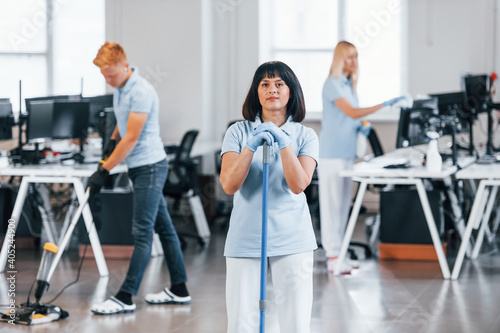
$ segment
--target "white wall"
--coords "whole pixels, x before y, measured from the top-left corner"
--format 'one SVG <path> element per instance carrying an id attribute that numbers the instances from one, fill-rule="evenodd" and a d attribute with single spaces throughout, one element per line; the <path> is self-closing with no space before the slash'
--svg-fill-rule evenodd
<path id="1" fill-rule="evenodd" d="M 214 76 L 212 81 L 214 85 L 214 108 L 216 112 L 217 121 L 215 125 L 217 134 L 216 138 L 221 140 L 228 123 L 233 120 L 242 119 L 241 109 L 255 71 L 259 65 L 259 44 L 258 35 L 259 31 L 258 16 L 258 0 L 214 0 L 212 4 L 214 28 Z"/>
<path id="2" fill-rule="evenodd" d="M 193 128 L 201 129 L 198 140 L 204 140 L 210 137 L 213 126 L 212 117 L 213 108 L 210 99 L 211 94 L 207 94 L 206 77 L 210 72 L 201 58 L 207 54 L 206 44 L 202 44 L 202 31 L 210 31 L 210 15 L 201 15 L 206 1 L 194 0 L 146 0 L 142 1 L 130 0 L 107 0 L 106 5 L 106 39 L 120 43 L 126 51 L 129 62 L 139 68 L 141 74 L 155 86 L 160 99 L 160 122 L 162 139 L 167 143 L 178 142 L 186 131 Z M 209 29 L 202 30 L 202 24 L 209 24 Z M 205 10 L 203 14 L 211 14 Z"/>
<path id="3" fill-rule="evenodd" d="M 199 128 L 201 140 L 220 141 L 229 121 L 241 118 L 241 108 L 255 70 L 259 64 L 259 0 L 147 0 L 143 1 L 123 0 L 107 0 L 106 38 L 123 43 L 131 63 L 137 65 L 141 71 L 156 87 L 160 97 L 162 112 L 161 116 L 162 136 L 165 142 L 177 142 L 185 131 L 192 128 Z M 500 72 L 500 33 L 494 34 L 495 3 L 499 7 L 500 0 L 408 0 L 408 89 L 411 94 L 447 92 L 460 90 L 460 75 L 466 72 L 481 73 Z M 374 128 L 383 127 L 381 139 L 386 150 L 394 149 L 397 123 L 376 124 Z M 310 121 L 305 124 L 319 131 L 320 122 Z M 500 22 L 496 26 L 500 31 Z"/>
<path id="4" fill-rule="evenodd" d="M 412 95 L 420 93 L 434 93 L 461 90 L 460 76 L 465 73 L 490 73 L 495 70 L 493 25 L 494 21 L 494 1 L 488 0 L 441 0 L 437 1 L 427 0 L 409 0 L 409 88 Z"/>

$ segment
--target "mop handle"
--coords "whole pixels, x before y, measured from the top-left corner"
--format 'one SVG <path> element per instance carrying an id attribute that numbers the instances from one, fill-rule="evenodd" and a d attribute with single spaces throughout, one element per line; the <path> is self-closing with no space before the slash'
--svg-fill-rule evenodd
<path id="1" fill-rule="evenodd" d="M 260 316 L 260 332 L 265 332 L 265 321 L 266 299 L 266 289 L 267 267 L 267 225 L 268 203 L 268 186 L 269 172 L 270 152 L 270 148 L 266 141 L 264 141 L 263 148 L 263 185 L 262 208 L 262 227 L 261 250 L 261 261 L 260 300 L 259 304 Z"/>

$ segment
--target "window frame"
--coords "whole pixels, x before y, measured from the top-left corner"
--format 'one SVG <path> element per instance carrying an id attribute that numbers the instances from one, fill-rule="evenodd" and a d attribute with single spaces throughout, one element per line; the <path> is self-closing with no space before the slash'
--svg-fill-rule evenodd
<path id="1" fill-rule="evenodd" d="M 259 20 L 263 23 L 259 33 L 260 45 L 260 58 L 261 62 L 267 59 L 274 59 L 274 55 L 281 52 L 300 53 L 298 52 L 315 53 L 329 53 L 333 58 L 333 48 L 314 48 L 302 47 L 292 48 L 288 47 L 284 48 L 276 47 L 272 40 L 274 26 L 266 22 L 271 22 L 268 10 L 264 9 L 269 7 L 268 0 L 260 0 L 259 7 Z M 408 90 L 408 42 L 407 38 L 409 29 L 407 17 L 408 17 L 408 5 L 406 1 L 400 0 L 399 4 L 401 9 L 399 17 L 400 32 L 399 41 L 401 54 L 400 83 L 400 95 Z M 338 17 L 334 18 L 337 22 L 337 41 L 346 40 L 348 33 L 347 17 L 349 14 L 347 8 L 347 0 L 337 0 L 337 13 Z M 381 110 L 366 117 L 369 121 L 396 122 L 399 118 L 399 112 L 396 113 L 390 110 Z M 321 120 L 322 116 L 322 110 L 308 110 L 307 118 L 310 120 Z M 265 7 L 264 2 L 267 4 Z"/>

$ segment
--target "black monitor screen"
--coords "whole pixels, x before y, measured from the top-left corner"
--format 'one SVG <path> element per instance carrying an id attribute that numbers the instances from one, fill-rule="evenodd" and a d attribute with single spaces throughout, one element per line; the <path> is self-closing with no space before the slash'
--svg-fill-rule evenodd
<path id="1" fill-rule="evenodd" d="M 470 113 L 465 110 L 465 96 L 463 91 L 448 93 L 434 94 L 430 95 L 438 99 L 438 104 L 439 116 L 452 116 L 454 112 L 459 122 L 455 124 L 457 133 L 468 132 L 468 122 L 470 117 Z"/>
<path id="2" fill-rule="evenodd" d="M 414 109 L 421 108 L 429 108 L 438 112 L 438 99 L 434 97 L 429 98 L 416 100 L 414 100 L 412 108 Z"/>
<path id="3" fill-rule="evenodd" d="M 52 134 L 52 118 L 54 103 L 54 101 L 48 100 L 45 101 L 41 100 L 39 101 L 31 101 L 29 104 L 29 112 L 27 118 L 27 130 L 26 134 L 28 142 L 34 142 L 42 140 L 51 138 Z"/>
<path id="4" fill-rule="evenodd" d="M 396 147 L 399 148 L 418 145 L 427 143 L 428 141 L 426 134 L 429 131 L 436 131 L 439 129 L 440 121 L 437 112 L 433 109 L 423 107 L 425 108 L 402 108 L 401 110 L 398 129 Z"/>
<path id="5" fill-rule="evenodd" d="M 99 114 L 104 111 L 105 108 L 113 106 L 113 94 L 98 96 L 91 97 L 87 97 L 83 100 L 90 102 L 89 126 L 95 129 L 98 129 L 99 123 Z"/>
<path id="6" fill-rule="evenodd" d="M 12 139 L 12 127 L 14 123 L 14 120 L 12 111 L 12 107 L 11 103 L 6 101 L 2 102 L 0 100 L 0 140 L 8 140 Z"/>
<path id="7" fill-rule="evenodd" d="M 0 117 L 2 118 L 6 117 L 10 117 L 13 115 L 12 110 L 12 106 L 10 102 L 1 102 L 0 100 Z"/>
<path id="8" fill-rule="evenodd" d="M 30 108 L 29 104 L 32 102 L 37 101 L 77 101 L 81 100 L 81 96 L 79 95 L 59 95 L 55 96 L 47 96 L 39 97 L 27 98 L 25 99 L 26 107 L 26 111 L 29 112 Z"/>
<path id="9" fill-rule="evenodd" d="M 486 111 L 485 105 L 490 99 L 490 79 L 488 75 L 467 75 L 463 77 L 463 87 L 466 101 L 465 106 L 468 111 L 474 114 L 475 113 Z"/>
<path id="10" fill-rule="evenodd" d="M 71 102 L 67 101 L 63 102 L 59 101 L 54 101 L 54 109 L 52 119 L 52 138 L 55 139 L 80 138 L 85 138 L 87 134 L 89 119 L 89 115 L 90 103 L 81 101 L 79 102 Z"/>

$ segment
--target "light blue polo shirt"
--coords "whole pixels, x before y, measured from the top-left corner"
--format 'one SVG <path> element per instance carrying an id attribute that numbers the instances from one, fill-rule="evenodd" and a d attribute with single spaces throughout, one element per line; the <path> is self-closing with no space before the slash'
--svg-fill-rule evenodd
<path id="1" fill-rule="evenodd" d="M 149 115 L 141 133 L 138 142 L 126 158 L 127 168 L 133 168 L 156 163 L 166 158 L 163 142 L 160 136 L 159 117 L 159 98 L 153 86 L 145 79 L 139 75 L 139 70 L 132 66 L 133 73 L 128 80 L 123 88 L 117 88 L 114 90 L 113 103 L 113 108 L 117 123 L 119 134 L 122 139 L 127 133 L 127 125 L 130 112 L 141 113 L 148 113 Z"/>
<path id="2" fill-rule="evenodd" d="M 293 254 L 311 251 L 317 248 L 315 235 L 313 229 L 310 213 L 304 193 L 294 194 L 287 185 L 284 175 L 278 144 L 273 146 L 269 168 L 268 213 L 268 256 L 276 256 Z M 255 153 L 247 176 L 241 188 L 234 195 L 234 204 L 230 219 L 230 224 L 226 240 L 224 255 L 230 257 L 260 257 L 261 249 L 262 215 L 263 147 L 259 146 Z M 293 150 L 297 156 L 307 155 L 318 161 L 318 139 L 316 134 L 313 130 L 293 121 L 289 118 L 281 128 L 291 138 Z M 241 153 L 253 131 L 261 122 L 258 117 L 255 122 L 245 121 L 237 122 L 227 130 L 222 147 L 221 154 L 231 151 Z"/>
<path id="3" fill-rule="evenodd" d="M 358 129 L 361 124 L 360 119 L 353 119 L 340 110 L 335 104 L 335 100 L 343 97 L 355 108 L 359 107 L 357 95 L 354 93 L 351 80 L 342 75 L 338 78 L 328 77 L 324 84 L 322 94 L 323 103 L 322 124 L 322 128 L 319 136 L 320 146 L 319 154 L 320 158 L 327 158 L 331 159 L 335 158 L 350 159 L 356 158 L 356 150 Z"/>

